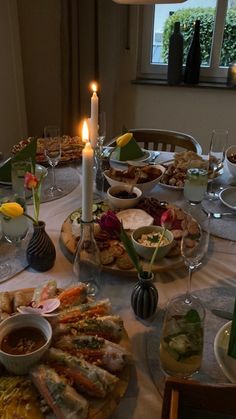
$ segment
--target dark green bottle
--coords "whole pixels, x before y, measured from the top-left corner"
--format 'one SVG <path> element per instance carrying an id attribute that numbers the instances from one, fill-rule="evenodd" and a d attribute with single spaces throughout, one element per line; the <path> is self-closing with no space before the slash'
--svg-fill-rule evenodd
<path id="1" fill-rule="evenodd" d="M 169 45 L 168 62 L 168 67 L 167 78 L 168 84 L 173 85 L 181 84 L 182 78 L 183 53 L 183 36 L 180 31 L 180 22 L 175 22 L 173 34 L 170 37 Z"/>
<path id="2" fill-rule="evenodd" d="M 200 20 L 196 20 L 194 33 L 192 41 L 187 57 L 185 71 L 184 82 L 187 84 L 198 84 L 199 82 L 200 71 L 201 59 L 200 36 Z"/>

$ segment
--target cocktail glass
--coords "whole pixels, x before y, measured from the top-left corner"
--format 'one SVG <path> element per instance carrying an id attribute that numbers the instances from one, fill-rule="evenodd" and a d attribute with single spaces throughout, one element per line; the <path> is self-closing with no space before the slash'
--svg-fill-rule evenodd
<path id="1" fill-rule="evenodd" d="M 201 366 L 203 351 L 203 342 L 204 328 L 205 310 L 200 300 L 193 296 L 191 300 L 191 304 L 185 303 L 185 299 L 182 295 L 174 298 L 168 303 L 164 320 L 160 344 L 160 357 L 161 367 L 164 372 L 169 375 L 185 378 L 192 376 L 194 373 L 198 372 Z"/>
<path id="2" fill-rule="evenodd" d="M 189 201 L 190 205 L 195 205 L 199 203 L 203 200 L 205 193 L 207 189 L 208 179 L 208 172 L 206 169 L 202 168 L 189 168 L 187 171 L 184 187 L 184 194 L 185 198 Z"/>

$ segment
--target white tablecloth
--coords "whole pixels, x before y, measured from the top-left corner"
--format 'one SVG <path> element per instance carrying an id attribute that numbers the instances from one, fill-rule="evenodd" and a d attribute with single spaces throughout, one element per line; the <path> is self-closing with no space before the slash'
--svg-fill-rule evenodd
<path id="1" fill-rule="evenodd" d="M 135 318 L 130 303 L 131 291 L 136 279 L 126 275 L 122 272 L 118 275 L 103 273 L 103 295 L 110 298 L 114 308 L 122 317 L 131 342 L 134 360 L 134 365 L 130 382 L 127 392 L 112 417 L 114 419 L 142 419 L 148 415 L 149 419 L 157 419 L 161 417 L 162 399 L 152 380 L 148 367 L 145 338 L 147 333 L 152 329 L 152 324 L 141 322 Z M 59 236 L 62 223 L 70 213 L 81 205 L 81 186 L 79 185 L 72 193 L 56 201 L 42 204 L 40 210 L 40 218 L 46 222 L 46 230 L 55 244 L 57 255 L 55 265 L 50 271 L 43 273 L 38 273 L 28 268 L 5 283 L 0 284 L 0 291 L 31 287 L 35 287 L 51 279 L 56 279 L 59 287 L 66 287 L 76 280 L 72 270 L 72 266 L 62 253 L 59 243 Z M 235 258 L 236 254 L 236 242 L 211 237 L 209 251 L 202 266 L 193 276 L 192 289 L 199 289 L 231 285 L 236 286 Z M 159 293 L 159 307 L 163 307 L 169 298 L 186 290 L 187 273 L 184 267 L 178 270 L 157 274 L 155 284 Z M 151 192 L 155 197 L 175 202 L 182 202 L 182 191 L 171 191 L 159 186 Z M 28 211 L 33 211 L 31 206 Z"/>

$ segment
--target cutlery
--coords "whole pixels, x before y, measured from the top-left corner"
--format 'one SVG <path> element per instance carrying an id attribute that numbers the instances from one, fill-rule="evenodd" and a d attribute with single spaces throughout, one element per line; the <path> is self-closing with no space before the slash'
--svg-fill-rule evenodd
<path id="1" fill-rule="evenodd" d="M 233 313 L 229 312 L 230 311 L 216 309 L 212 309 L 211 312 L 215 315 L 219 317 L 224 319 L 231 320 L 233 319 Z"/>
<path id="2" fill-rule="evenodd" d="M 160 155 L 160 152 L 158 151 L 152 151 L 151 156 L 151 158 L 147 161 L 150 163 L 155 162 L 156 158 Z"/>
<path id="3" fill-rule="evenodd" d="M 222 213 L 207 211 L 202 207 L 202 211 L 206 214 L 210 214 L 211 217 L 217 219 L 219 219 L 223 217 L 224 216 L 236 216 L 236 213 L 226 212 L 222 212 Z"/>

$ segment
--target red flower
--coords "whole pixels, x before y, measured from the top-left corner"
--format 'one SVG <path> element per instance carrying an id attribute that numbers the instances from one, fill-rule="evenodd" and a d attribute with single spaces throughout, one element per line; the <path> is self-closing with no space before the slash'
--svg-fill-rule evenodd
<path id="1" fill-rule="evenodd" d="M 106 214 L 103 214 L 98 222 L 102 230 L 106 231 L 111 236 L 115 234 L 116 235 L 119 237 L 121 232 L 121 223 L 118 218 L 113 212 L 109 210 Z"/>
<path id="2" fill-rule="evenodd" d="M 39 182 L 38 178 L 33 174 L 29 172 L 28 171 L 25 175 L 24 182 L 24 186 L 29 190 L 31 190 L 32 188 L 36 189 L 39 183 Z"/>
<path id="3" fill-rule="evenodd" d="M 175 221 L 176 217 L 176 215 L 174 209 L 168 209 L 162 214 L 161 219 L 161 226 L 165 228 L 166 229 L 170 229 L 173 225 Z"/>

